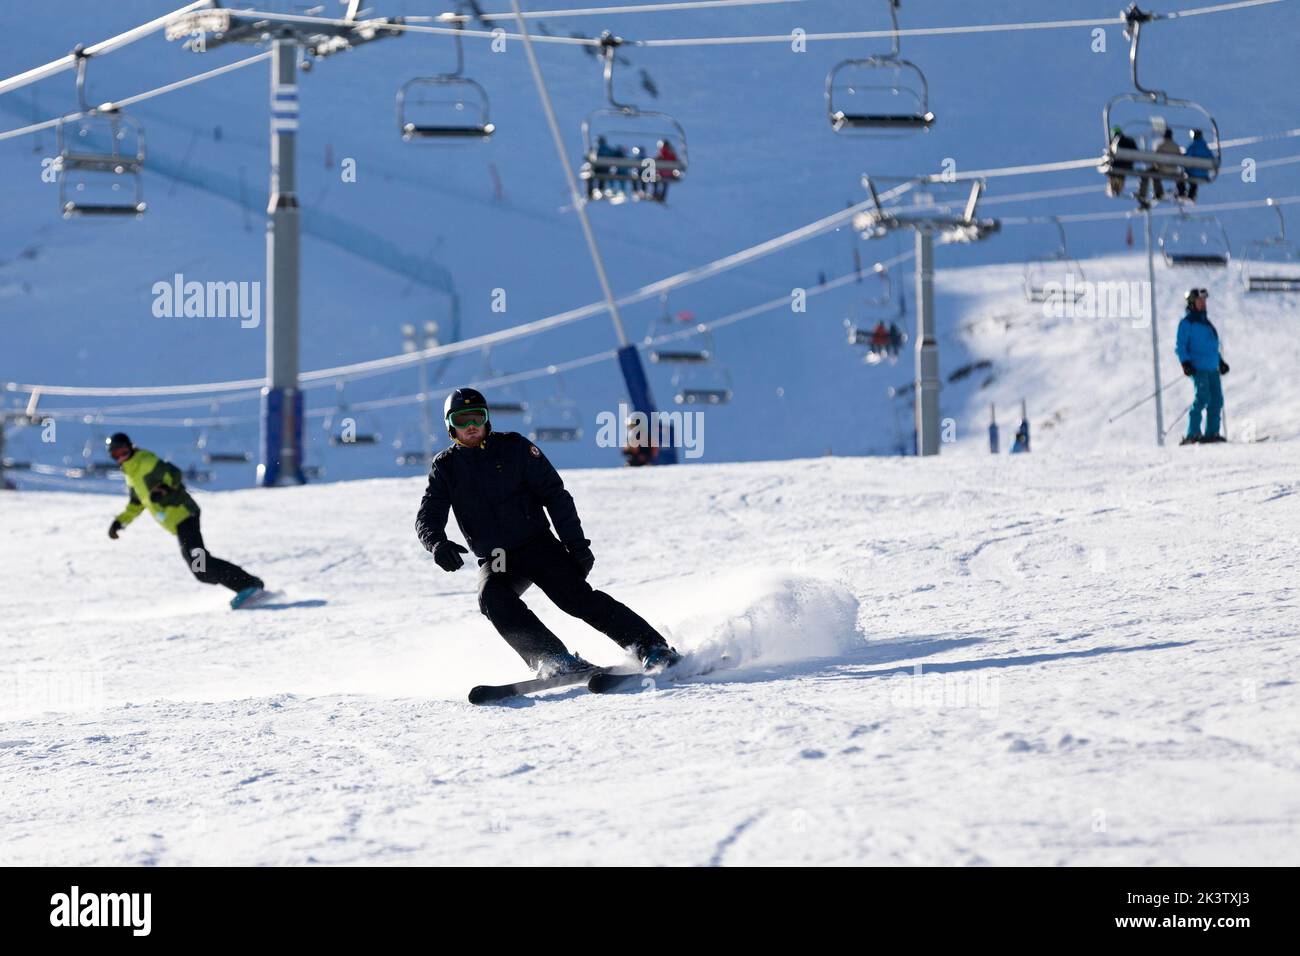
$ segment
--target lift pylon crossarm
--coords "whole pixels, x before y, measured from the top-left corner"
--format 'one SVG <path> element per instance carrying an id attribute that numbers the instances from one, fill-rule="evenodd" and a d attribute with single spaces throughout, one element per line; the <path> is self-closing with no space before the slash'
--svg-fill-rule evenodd
<path id="1" fill-rule="evenodd" d="M 400 17 L 370 19 L 357 21 L 352 15 L 339 22 L 303 22 L 302 18 L 286 16 L 282 19 L 271 15 L 250 16 L 237 10 L 214 8 L 181 14 L 168 21 L 164 34 L 168 42 L 184 41 L 191 52 L 206 52 L 229 43 L 265 43 L 290 32 L 310 56 L 321 58 L 360 46 L 378 39 L 404 35 L 404 19 Z"/>

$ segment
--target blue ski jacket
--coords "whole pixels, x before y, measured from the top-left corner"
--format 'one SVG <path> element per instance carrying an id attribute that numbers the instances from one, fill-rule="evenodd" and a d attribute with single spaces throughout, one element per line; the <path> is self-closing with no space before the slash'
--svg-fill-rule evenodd
<path id="1" fill-rule="evenodd" d="M 1179 324 L 1176 342 L 1176 353 L 1180 362 L 1190 362 L 1197 371 L 1218 371 L 1220 362 L 1219 337 L 1214 325 L 1209 321 L 1206 312 L 1189 309 Z"/>

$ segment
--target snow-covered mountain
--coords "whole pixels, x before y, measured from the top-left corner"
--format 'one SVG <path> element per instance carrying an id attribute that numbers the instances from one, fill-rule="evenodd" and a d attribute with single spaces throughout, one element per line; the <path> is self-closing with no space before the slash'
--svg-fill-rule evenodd
<path id="1" fill-rule="evenodd" d="M 476 335 L 594 301 L 599 293 L 518 42 L 494 54 L 480 41 L 466 41 L 466 70 L 488 89 L 498 130 L 492 143 L 445 150 L 400 142 L 393 97 L 404 79 L 450 68 L 454 56 L 448 40 L 408 34 L 323 62 L 302 78 L 300 190 L 304 206 L 304 370 L 397 353 L 403 322 L 439 321 L 444 338 Z M 1088 28 L 904 39 L 903 53 L 925 69 L 938 122 L 929 134 L 898 140 L 848 139 L 829 132 L 822 97 L 823 77 L 836 60 L 880 50 L 886 41 L 810 43 L 805 54 L 774 44 L 628 49 L 619 93 L 673 114 L 688 132 L 692 164 L 688 181 L 674 188 L 669 206 L 590 207 L 616 292 L 620 293 L 752 245 L 865 198 L 859 176 L 935 172 L 950 158 L 962 170 L 1093 156 L 1101 150 L 1100 105 L 1128 87 L 1125 42 L 1112 26 L 1102 53 Z M 171 384 L 259 376 L 263 368 L 263 332 L 231 321 L 155 318 L 152 285 L 178 274 L 205 282 L 264 279 L 263 214 L 267 177 L 267 76 L 261 65 L 141 103 L 132 110 L 147 129 L 147 214 L 140 222 L 63 222 L 40 162 L 55 152 L 52 132 L 0 142 L 0 302 L 4 325 L 0 380 L 103 385 Z M 734 403 L 708 411 L 708 462 L 839 453 L 891 453 L 900 443 L 887 387 L 910 378 L 905 367 L 866 369 L 843 340 L 842 319 L 862 317 L 863 287 L 853 284 L 810 301 L 806 315 L 779 309 L 716 331 L 714 348 L 733 380 Z M 939 312 L 945 378 L 996 348 L 1000 407 L 1028 400 L 1031 416 L 1052 415 L 1063 405 L 1053 390 L 1089 389 L 1058 431 L 1071 434 L 1084 405 L 1113 412 L 1127 403 L 1138 381 L 1091 374 L 1097 353 L 1140 356 L 1140 338 L 1112 328 L 1079 329 L 1078 350 L 1040 366 L 1013 329 L 1002 344 L 963 334 L 980 314 L 1012 310 L 1022 261 L 1054 247 L 1050 227 L 1010 226 L 980 246 L 941 248 Z M 1300 78 L 1289 48 L 1298 10 L 1287 3 L 1151 25 L 1143 38 L 1146 81 L 1209 105 L 1228 138 L 1296 127 L 1285 93 Z M 900 251 L 892 240 L 867 244 L 845 229 L 676 292 L 666 305 L 707 321 L 836 276 Z M 546 20 L 535 28 L 561 34 L 612 29 L 632 39 L 887 28 L 885 4 L 822 1 L 662 15 Z M 329 446 L 322 424 L 329 411 L 365 400 L 414 394 L 417 375 L 409 372 L 309 392 L 308 459 L 330 478 L 401 474 L 391 443 L 417 441 L 419 413 L 412 403 L 376 410 L 361 426 L 384 436 L 378 447 L 340 450 Z M 155 0 L 102 4 L 70 1 L 38 6 L 0 36 L 0 73 L 26 69 L 171 9 Z M 92 100 L 116 99 L 249 54 L 250 47 L 225 48 L 197 57 L 157 36 L 90 63 Z M 596 317 L 436 369 L 446 383 L 545 366 L 613 347 L 609 321 Z M 201 428 L 162 428 L 140 422 L 185 414 L 230 422 L 207 436 L 211 444 L 250 449 L 256 444 L 256 401 L 128 416 L 135 437 L 185 463 L 196 460 Z M 1111 0 L 1041 3 L 1003 1 L 972 6 L 953 2 L 903 4 L 903 27 L 1115 15 Z M 579 121 L 603 101 L 597 61 L 574 47 L 538 46 L 572 158 L 579 152 Z M 587 440 L 551 450 L 560 465 L 611 465 L 619 459 L 593 441 L 596 414 L 615 409 L 624 392 L 614 363 L 605 361 L 568 373 L 561 384 L 587 422 Z M 1123 209 L 1102 195 L 1099 175 L 1086 170 L 991 181 L 989 200 L 1058 187 L 1089 186 L 1089 194 L 989 207 L 990 215 L 1033 216 Z M 64 74 L 0 98 L 0 116 L 10 128 L 74 107 L 73 76 Z M 1071 224 L 1072 250 L 1112 272 L 1137 275 L 1142 263 L 1125 257 L 1125 222 Z M 1252 183 L 1226 174 L 1202 202 L 1246 200 L 1297 193 L 1293 165 L 1263 166 Z M 71 461 L 113 429 L 111 415 L 102 426 L 71 423 L 30 454 L 49 464 Z M 986 398 L 954 383 L 943 393 L 944 414 L 983 427 Z M 1234 303 L 1242 328 L 1285 323 L 1291 301 Z M 1222 215 L 1236 241 L 1272 233 L 1271 214 L 1256 207 Z M 640 339 L 662 308 L 654 300 L 625 310 L 629 335 Z M 1161 279 L 1164 315 L 1171 318 L 1190 277 L 1172 273 Z M 1263 162 L 1293 152 L 1285 138 L 1231 153 Z M 253 469 L 225 466 L 210 487 L 247 486 Z M 442 8 L 409 0 L 375 12 L 426 16 Z M 1068 441 L 1084 446 L 1128 428 L 1099 432 L 1091 419 Z M 534 405 L 555 393 L 558 383 L 545 379 L 522 387 Z M 670 395 L 667 377 L 650 369 L 661 405 Z M 954 277 L 958 267 L 1001 264 L 974 277 Z M 358 181 L 342 182 L 338 165 L 354 158 Z M 94 412 L 104 401 L 46 401 Z M 490 310 L 495 289 L 507 293 L 507 312 Z M 642 69 L 659 92 L 656 100 L 641 90 Z"/>

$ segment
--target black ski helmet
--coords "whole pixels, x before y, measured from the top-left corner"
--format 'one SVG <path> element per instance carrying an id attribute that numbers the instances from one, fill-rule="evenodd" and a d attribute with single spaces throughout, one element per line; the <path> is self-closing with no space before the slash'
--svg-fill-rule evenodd
<path id="1" fill-rule="evenodd" d="M 122 432 L 118 432 L 113 434 L 105 440 L 106 447 L 110 454 L 114 451 L 126 448 L 132 448 L 133 445 L 128 435 Z"/>
<path id="2" fill-rule="evenodd" d="M 486 398 L 476 389 L 469 387 L 461 387 L 453 390 L 447 397 L 444 404 L 444 420 L 450 437 L 455 438 L 455 433 L 450 423 L 450 416 L 455 411 L 468 408 L 482 408 L 488 412 L 489 417 L 484 426 L 485 436 L 491 433 L 490 411 Z"/>

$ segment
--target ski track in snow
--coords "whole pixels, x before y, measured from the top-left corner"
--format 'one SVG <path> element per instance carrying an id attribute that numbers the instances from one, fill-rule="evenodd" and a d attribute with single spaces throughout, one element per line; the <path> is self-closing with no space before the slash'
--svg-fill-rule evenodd
<path id="1" fill-rule="evenodd" d="M 203 495 L 205 535 L 214 552 L 245 564 L 285 594 L 261 609 L 228 612 L 224 593 L 189 582 L 170 539 L 141 519 L 116 543 L 101 534 L 116 504 L 94 495 L 25 492 L 0 496 L 8 540 L 40 544 L 3 553 L 4 695 L 0 713 L 1 863 L 78 865 L 475 863 L 820 864 L 1291 864 L 1300 863 L 1300 725 L 1295 480 L 1300 444 L 1129 451 L 1124 455 L 835 459 L 566 474 L 598 556 L 593 579 L 700 656 L 728 653 L 737 667 L 645 692 L 597 697 L 575 688 L 489 708 L 464 702 L 469 685 L 524 676 L 522 667 L 477 612 L 471 572 L 440 573 L 411 532 L 422 482 L 402 479 Z M 619 649 L 530 593 L 529 602 L 570 645 L 599 663 L 617 663 Z M 627 501 L 670 522 L 629 516 Z"/>

